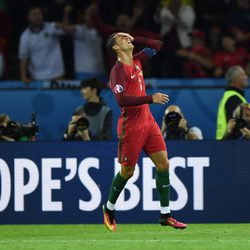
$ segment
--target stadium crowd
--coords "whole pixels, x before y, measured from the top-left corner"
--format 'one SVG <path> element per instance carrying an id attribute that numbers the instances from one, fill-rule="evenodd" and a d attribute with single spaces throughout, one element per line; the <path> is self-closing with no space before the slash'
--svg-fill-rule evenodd
<path id="1" fill-rule="evenodd" d="M 161 52 L 146 69 L 145 77 L 170 78 L 188 78 L 223 77 L 227 69 L 234 65 L 241 65 L 249 75 L 250 69 L 250 58 L 249 54 L 250 48 L 250 5 L 249 0 L 224 0 L 220 1 L 210 0 L 125 0 L 121 1 L 107 0 L 34 0 L 10 0 L 6 1 L 0 0 L 0 74 L 3 79 L 19 79 L 20 76 L 17 71 L 17 58 L 21 59 L 21 79 L 25 82 L 29 82 L 30 77 L 36 80 L 53 79 L 81 79 L 94 76 L 98 76 L 106 79 L 114 58 L 110 58 L 103 49 L 106 38 L 115 31 L 121 31 L 129 33 L 134 36 L 140 35 L 146 37 L 157 38 L 164 41 L 164 46 Z M 48 64 L 48 54 L 54 58 Z M 52 74 L 47 71 L 52 70 L 56 73 Z M 30 75 L 25 75 L 28 68 Z M 37 46 L 31 46 L 33 41 Z M 39 48 L 39 53 L 35 50 Z"/>

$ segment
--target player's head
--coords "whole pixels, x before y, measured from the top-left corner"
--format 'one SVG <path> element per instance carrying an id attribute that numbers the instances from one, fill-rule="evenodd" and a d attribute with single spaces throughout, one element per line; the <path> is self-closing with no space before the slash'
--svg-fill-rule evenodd
<path id="1" fill-rule="evenodd" d="M 108 50 L 110 52 L 116 55 L 115 50 L 114 52 L 113 46 L 116 45 L 116 40 L 115 36 L 119 33 L 112 33 L 114 34 L 110 35 L 106 42 L 106 47 Z"/>
<path id="2" fill-rule="evenodd" d="M 131 39 L 125 34 L 127 33 L 122 33 L 118 32 L 120 33 L 115 33 L 110 36 L 107 40 L 106 45 L 106 47 L 108 50 L 116 55 L 123 51 L 133 50 L 134 46 L 132 43 Z"/>
<path id="3" fill-rule="evenodd" d="M 239 88 L 242 89 L 246 88 L 248 85 L 248 77 L 246 73 L 242 67 L 238 65 L 230 67 L 226 72 L 225 77 L 225 78 L 227 82 L 230 86 L 234 86 Z"/>

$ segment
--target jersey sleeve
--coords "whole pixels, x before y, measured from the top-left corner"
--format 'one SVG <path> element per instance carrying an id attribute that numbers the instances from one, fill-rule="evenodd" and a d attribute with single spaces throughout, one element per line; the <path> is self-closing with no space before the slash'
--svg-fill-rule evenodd
<path id="1" fill-rule="evenodd" d="M 163 44 L 162 41 L 148 38 L 140 37 L 135 37 L 134 39 L 134 43 L 136 44 L 145 46 L 145 48 L 136 54 L 134 56 L 135 59 L 138 59 L 142 61 L 143 62 L 148 59 L 151 58 L 157 54 L 160 50 Z"/>
<path id="2" fill-rule="evenodd" d="M 119 106 L 121 107 L 132 106 L 136 106 L 149 103 L 152 103 L 152 96 L 135 96 L 127 95 L 126 91 L 127 85 L 127 79 L 125 70 L 121 67 L 113 68 L 111 72 L 110 81 L 110 86 Z"/>

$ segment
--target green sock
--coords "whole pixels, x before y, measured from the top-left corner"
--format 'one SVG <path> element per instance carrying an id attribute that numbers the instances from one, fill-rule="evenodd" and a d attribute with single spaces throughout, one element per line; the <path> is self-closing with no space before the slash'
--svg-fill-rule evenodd
<path id="1" fill-rule="evenodd" d="M 169 172 L 167 171 L 157 171 L 156 174 L 156 187 L 160 197 L 160 201 L 161 207 L 169 207 L 170 189 Z"/>
<path id="2" fill-rule="evenodd" d="M 112 182 L 111 188 L 110 189 L 109 198 L 108 200 L 113 204 L 115 204 L 119 196 L 122 191 L 128 180 L 123 178 L 119 172 L 114 178 Z"/>

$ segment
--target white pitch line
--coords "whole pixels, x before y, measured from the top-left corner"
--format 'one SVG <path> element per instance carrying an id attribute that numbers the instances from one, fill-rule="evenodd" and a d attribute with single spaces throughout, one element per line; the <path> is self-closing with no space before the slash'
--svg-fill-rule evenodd
<path id="1" fill-rule="evenodd" d="M 68 243 L 93 242 L 135 242 L 139 243 L 156 242 L 160 242 L 164 241 L 169 242 L 185 242 L 185 240 L 165 239 L 150 239 L 146 240 L 126 239 L 91 239 L 63 240 L 31 240 L 33 239 L 27 240 L 23 240 L 17 239 L 19 240 L 0 240 L 0 243 L 54 243 L 52 242 L 61 243 L 65 243 L 70 242 Z M 244 240 L 236 239 L 225 239 L 227 240 L 221 239 L 216 239 L 216 242 L 250 242 L 250 239 L 242 239 Z M 187 243 L 200 242 L 205 241 L 203 242 L 207 242 L 207 239 L 201 240 L 194 240 L 186 239 Z"/>

